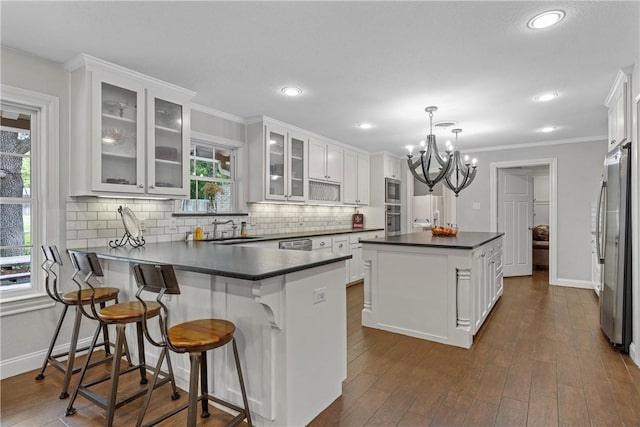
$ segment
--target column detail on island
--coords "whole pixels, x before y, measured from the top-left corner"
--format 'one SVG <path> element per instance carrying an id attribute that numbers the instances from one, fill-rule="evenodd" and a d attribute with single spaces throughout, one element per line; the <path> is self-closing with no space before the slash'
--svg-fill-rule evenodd
<path id="1" fill-rule="evenodd" d="M 457 327 L 469 331 L 471 324 L 471 269 L 457 269 Z"/>

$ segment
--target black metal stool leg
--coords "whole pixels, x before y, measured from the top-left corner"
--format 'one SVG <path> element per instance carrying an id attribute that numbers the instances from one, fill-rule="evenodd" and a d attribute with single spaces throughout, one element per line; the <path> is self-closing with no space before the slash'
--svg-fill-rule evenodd
<path id="1" fill-rule="evenodd" d="M 77 397 L 79 389 L 83 382 L 84 377 L 89 366 L 91 357 L 99 336 L 101 330 L 101 326 L 102 325 L 98 324 L 92 341 L 88 350 L 87 357 L 79 376 L 78 383 L 74 390 L 66 411 L 66 416 L 72 415 L 76 413 L 76 409 L 72 407 Z"/>
<path id="2" fill-rule="evenodd" d="M 208 409 L 208 374 L 207 357 L 206 352 L 201 352 L 200 381 L 201 392 L 202 402 L 202 412 L 201 417 L 206 418 L 210 416 Z"/>
<path id="3" fill-rule="evenodd" d="M 104 324 L 102 329 L 103 331 L 104 346 L 105 352 L 105 357 L 107 357 L 111 355 L 109 336 L 108 329 L 106 324 Z M 101 302 L 100 304 L 100 308 L 103 309 L 106 307 L 106 302 Z M 117 298 L 115 302 L 116 304 L 117 302 Z"/>
<path id="4" fill-rule="evenodd" d="M 141 426 L 153 393 L 155 388 L 160 371 L 163 360 L 166 354 L 166 346 L 161 352 L 155 369 L 153 375 L 152 383 L 148 386 L 148 390 L 146 394 L 144 402 L 140 411 L 136 426 L 139 427 Z"/>
<path id="5" fill-rule="evenodd" d="M 136 323 L 138 346 L 138 352 L 140 376 L 141 377 L 140 384 L 147 384 L 148 381 L 146 375 L 146 363 L 144 347 L 143 327 L 141 321 Z"/>
<path id="6" fill-rule="evenodd" d="M 49 346 L 48 351 L 41 369 L 39 374 L 36 376 L 35 380 L 41 380 L 45 377 L 44 373 L 49 363 L 50 358 L 62 325 L 68 309 L 68 305 L 64 305 L 63 313 L 62 311 L 54 333 Z"/>
<path id="7" fill-rule="evenodd" d="M 173 392 L 171 396 L 171 400 L 177 400 L 180 396 L 178 392 L 175 380 L 174 372 L 172 366 L 171 358 L 169 353 L 167 353 L 166 358 L 171 387 Z"/>
<path id="8" fill-rule="evenodd" d="M 191 363 L 190 372 L 189 393 L 188 404 L 187 427 L 195 427 L 197 420 L 197 405 L 199 397 L 198 394 L 198 376 L 200 365 L 201 353 L 190 353 L 189 355 Z"/>
<path id="9" fill-rule="evenodd" d="M 81 322 L 83 315 L 79 306 L 75 306 L 76 313 L 74 322 L 74 326 L 70 343 L 69 351 L 65 376 L 61 393 L 58 397 L 61 399 L 69 398 L 68 389 L 73 371 L 77 346 L 78 339 Z M 88 355 L 87 360 L 91 359 Z"/>
<path id="10" fill-rule="evenodd" d="M 244 382 L 238 353 L 236 342 L 235 338 L 232 339 L 232 344 L 235 362 L 237 370 L 239 382 L 241 390 L 247 423 L 251 427 L 252 425 L 251 417 L 249 408 L 248 403 L 248 399 Z"/>
<path id="11" fill-rule="evenodd" d="M 125 334 L 125 328 L 126 324 L 116 324 L 116 338 L 115 351 L 112 363 L 111 378 L 111 386 L 106 406 L 106 411 L 105 426 L 112 426 L 116 407 L 118 386 L 121 360 L 123 348 L 123 341 Z"/>

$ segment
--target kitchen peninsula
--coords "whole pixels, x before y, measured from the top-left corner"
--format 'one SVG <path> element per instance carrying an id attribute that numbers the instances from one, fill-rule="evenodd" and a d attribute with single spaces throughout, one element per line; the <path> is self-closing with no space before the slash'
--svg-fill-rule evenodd
<path id="1" fill-rule="evenodd" d="M 365 266 L 365 291 L 362 324 L 366 326 L 451 345 L 467 348 L 471 347 L 474 336 L 503 292 L 502 273 L 503 233 L 475 232 L 460 232 L 455 236 L 432 236 L 431 232 L 427 231 L 362 241 Z"/>
<path id="2" fill-rule="evenodd" d="M 171 324 L 199 318 L 219 317 L 234 322 L 237 328 L 236 335 L 254 425 L 267 426 L 305 425 L 342 394 L 342 382 L 346 377 L 346 325 L 345 262 L 351 256 L 328 253 L 289 251 L 216 244 L 208 242 L 174 242 L 150 244 L 137 248 L 88 248 L 86 252 L 96 252 L 105 269 L 105 283 L 120 287 L 125 295 L 123 300 L 135 299 L 136 283 L 131 274 L 131 264 L 138 262 L 168 263 L 174 265 L 181 288 L 181 296 L 172 296 L 169 305 Z M 232 354 L 226 350 L 217 350 L 210 356 L 210 393 L 242 405 Z M 188 383 L 189 360 L 186 355 L 171 354 L 178 385 L 184 389 Z M 145 349 L 150 361 L 157 361 L 158 349 L 147 345 Z M 128 340 L 130 345 L 136 342 L 132 330 Z"/>

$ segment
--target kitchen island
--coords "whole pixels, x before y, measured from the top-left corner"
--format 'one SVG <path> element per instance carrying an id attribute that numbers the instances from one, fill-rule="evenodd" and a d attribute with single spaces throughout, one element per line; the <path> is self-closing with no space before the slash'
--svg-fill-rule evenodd
<path id="1" fill-rule="evenodd" d="M 137 286 L 131 272 L 131 264 L 139 262 L 165 263 L 174 264 L 182 295 L 169 297 L 170 324 L 201 318 L 217 317 L 233 321 L 236 326 L 236 336 L 254 425 L 277 426 L 305 425 L 342 394 L 342 382 L 346 377 L 346 297 L 344 289 L 345 261 L 351 256 L 328 253 L 304 252 L 221 245 L 205 242 L 165 242 L 134 248 L 90 248 L 82 251 L 96 252 L 105 269 L 105 283 L 122 288 L 123 300 L 134 300 Z M 209 354 L 210 371 L 209 386 L 211 393 L 243 406 L 231 351 L 225 347 Z M 184 389 L 188 389 L 189 365 L 188 355 L 171 353 L 177 384 Z M 159 354 L 158 348 L 147 345 L 145 351 L 149 361 L 155 363 Z M 136 343 L 132 327 L 126 334 L 130 346 Z"/>
<path id="2" fill-rule="evenodd" d="M 362 241 L 365 266 L 365 291 L 362 324 L 366 326 L 451 345 L 467 348 L 471 347 L 474 337 L 502 293 L 502 257 L 503 233 L 459 232 L 457 236 L 432 236 L 431 231 L 427 231 Z"/>

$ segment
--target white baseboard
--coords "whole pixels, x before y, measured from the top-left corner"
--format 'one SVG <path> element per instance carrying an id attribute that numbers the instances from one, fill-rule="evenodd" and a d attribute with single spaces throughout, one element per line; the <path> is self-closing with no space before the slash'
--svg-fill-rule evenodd
<path id="1" fill-rule="evenodd" d="M 630 345 L 629 350 L 629 354 L 631 358 L 640 369 L 640 355 L 636 346 L 633 342 Z"/>
<path id="2" fill-rule="evenodd" d="M 41 368 L 48 349 L 44 349 L 35 352 L 0 361 L 0 379 L 4 380 L 6 378 L 13 376 L 36 369 Z M 69 343 L 65 343 L 54 347 L 53 354 L 61 353 L 67 351 L 69 348 Z M 90 345 L 92 337 L 87 337 L 78 341 L 78 347 L 84 347 Z M 59 360 L 66 360 L 66 358 L 62 358 Z M 56 369 L 50 367 L 46 369 Z"/>
<path id="3" fill-rule="evenodd" d="M 554 286 L 559 286 L 576 288 L 589 289 L 594 289 L 593 282 L 589 281 L 583 280 L 568 279 L 558 278 Z"/>

